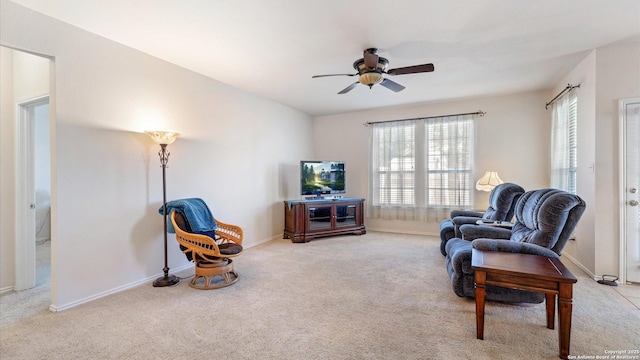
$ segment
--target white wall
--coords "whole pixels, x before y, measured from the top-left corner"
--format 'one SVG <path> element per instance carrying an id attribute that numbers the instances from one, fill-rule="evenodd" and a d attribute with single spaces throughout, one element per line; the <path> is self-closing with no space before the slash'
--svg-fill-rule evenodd
<path id="1" fill-rule="evenodd" d="M 14 179 L 12 175 L 14 171 L 13 130 L 14 109 L 13 90 L 13 53 L 8 49 L 0 47 L 0 291 L 11 290 L 15 284 L 15 265 L 13 256 L 15 249 L 13 240 L 15 219 L 14 214 Z"/>
<path id="2" fill-rule="evenodd" d="M 578 194 L 587 202 L 587 208 L 576 231 L 577 242 L 568 242 L 565 252 L 578 263 L 592 276 L 613 275 L 619 276 L 620 240 L 619 222 L 620 218 L 620 190 L 619 127 L 618 102 L 621 98 L 640 97 L 640 42 L 636 40 L 605 46 L 595 50 L 579 64 L 553 89 L 557 93 L 569 83 L 582 85 L 577 91 L 578 101 Z"/>
<path id="3" fill-rule="evenodd" d="M 14 77 L 13 81 L 14 91 L 14 100 L 18 102 L 34 98 L 38 96 L 49 94 L 49 59 L 19 51 L 12 51 L 13 57 L 13 67 Z"/>
<path id="4" fill-rule="evenodd" d="M 347 160 L 347 195 L 367 198 L 367 174 L 370 128 L 362 125 L 368 122 L 472 112 L 481 110 L 487 113 L 484 117 L 476 117 L 476 180 L 487 170 L 496 170 L 504 181 L 518 183 L 526 189 L 540 188 L 549 186 L 549 151 L 550 119 L 544 106 L 549 99 L 549 91 L 538 91 L 500 96 L 366 111 L 329 116 L 315 117 L 314 122 L 315 159 Z M 408 221 L 394 221 L 366 218 L 367 229 L 437 235 L 439 231 L 439 223 L 427 223 Z M 476 191 L 475 204 L 478 209 L 486 209 L 488 205 L 488 193 Z"/>
<path id="5" fill-rule="evenodd" d="M 554 96 L 562 91 L 569 84 L 581 86 L 575 90 L 577 97 L 577 142 L 578 146 L 577 161 L 577 194 L 586 202 L 587 206 L 578 226 L 574 232 L 576 241 L 569 241 L 563 252 L 580 264 L 586 270 L 593 274 L 596 254 L 595 249 L 596 210 L 595 169 L 599 169 L 599 163 L 597 166 L 595 155 L 596 151 L 595 140 L 596 78 L 596 50 L 594 50 L 573 69 L 553 90 Z M 551 109 L 548 115 L 551 120 L 552 114 Z"/>
<path id="6" fill-rule="evenodd" d="M 596 80 L 595 147 L 596 164 L 595 197 L 596 209 L 595 228 L 595 267 L 594 271 L 595 275 L 612 274 L 619 274 L 619 237 L 620 205 L 619 132 L 618 101 L 623 98 L 640 97 L 640 41 L 609 45 L 596 50 Z"/>
<path id="7" fill-rule="evenodd" d="M 161 169 L 157 153 L 159 149 L 142 131 L 150 129 L 170 129 L 182 132 L 184 136 L 168 147 L 171 154 L 167 171 L 167 199 L 197 196 L 205 199 L 218 219 L 243 226 L 247 246 L 281 236 L 283 226 L 283 200 L 298 195 L 297 166 L 299 159 L 312 157 L 312 120 L 308 115 L 265 99 L 252 95 L 55 20 L 5 0 L 1 0 L 0 44 L 51 56 L 55 59 L 54 76 L 55 87 L 51 102 L 54 116 L 52 130 L 52 300 L 54 309 L 61 309 L 153 279 L 159 275 L 163 266 L 162 217 L 157 213 L 162 201 Z M 175 269 L 188 264 L 172 239 L 169 248 L 169 267 Z M 241 256 L 235 265 L 241 273 L 242 261 Z M 3 123 L 3 151 L 5 135 Z"/>

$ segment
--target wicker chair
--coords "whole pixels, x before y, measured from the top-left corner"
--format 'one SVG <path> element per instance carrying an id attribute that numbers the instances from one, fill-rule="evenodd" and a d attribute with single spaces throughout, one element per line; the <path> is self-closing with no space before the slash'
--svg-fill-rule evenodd
<path id="1" fill-rule="evenodd" d="M 171 221 L 176 233 L 176 237 L 181 249 L 190 261 L 195 261 L 195 275 L 189 285 L 194 288 L 206 290 L 226 287 L 236 282 L 239 276 L 233 267 L 232 257 L 238 256 L 242 251 L 243 230 L 238 226 L 224 223 L 216 219 L 217 227 L 214 238 L 204 235 L 187 232 L 188 226 L 182 214 L 176 211 L 171 211 Z"/>

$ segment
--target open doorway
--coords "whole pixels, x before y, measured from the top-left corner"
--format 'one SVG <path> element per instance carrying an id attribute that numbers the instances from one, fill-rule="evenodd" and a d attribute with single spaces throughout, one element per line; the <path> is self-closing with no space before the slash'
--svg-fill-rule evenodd
<path id="1" fill-rule="evenodd" d="M 52 198 L 51 175 L 51 145 L 50 72 L 53 63 L 50 58 L 0 46 L 1 100 L 0 145 L 2 152 L 2 177 L 0 183 L 0 211 L 3 215 L 0 220 L 0 291 L 3 308 L 2 323 L 10 322 L 36 311 L 41 311 L 52 303 L 51 249 L 55 239 L 51 232 Z"/>

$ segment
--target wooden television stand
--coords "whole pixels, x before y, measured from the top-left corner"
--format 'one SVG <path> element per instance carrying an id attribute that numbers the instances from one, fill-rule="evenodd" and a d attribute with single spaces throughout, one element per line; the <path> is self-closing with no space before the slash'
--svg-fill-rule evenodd
<path id="1" fill-rule="evenodd" d="M 284 202 L 285 220 L 285 226 L 283 238 L 289 238 L 292 242 L 297 243 L 308 242 L 317 237 L 348 234 L 361 235 L 366 233 L 364 222 L 364 198 L 339 198 L 337 199 L 289 200 Z"/>

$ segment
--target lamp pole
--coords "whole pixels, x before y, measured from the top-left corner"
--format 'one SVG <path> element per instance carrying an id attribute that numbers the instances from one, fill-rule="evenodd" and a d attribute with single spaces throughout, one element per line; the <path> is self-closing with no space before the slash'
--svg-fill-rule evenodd
<path id="1" fill-rule="evenodd" d="M 164 276 L 156 279 L 153 283 L 153 287 L 162 287 L 174 285 L 180 281 L 175 275 L 169 275 L 168 258 L 168 241 L 167 218 L 168 217 L 166 203 L 166 169 L 170 153 L 166 149 L 168 144 L 160 144 L 161 149 L 158 153 L 160 159 L 162 170 L 163 196 L 164 237 Z"/>
<path id="2" fill-rule="evenodd" d="M 166 169 L 170 154 L 167 150 L 167 145 L 173 143 L 180 133 L 167 131 L 146 131 L 145 133 L 151 137 L 153 141 L 160 145 L 161 149 L 158 153 L 162 169 L 163 201 L 164 237 L 164 267 L 163 269 L 164 275 L 154 280 L 153 285 L 155 287 L 162 287 L 175 285 L 181 280 L 174 275 L 169 275 L 168 258 L 168 235 L 167 222 L 168 216 L 167 211 L 166 188 Z"/>

